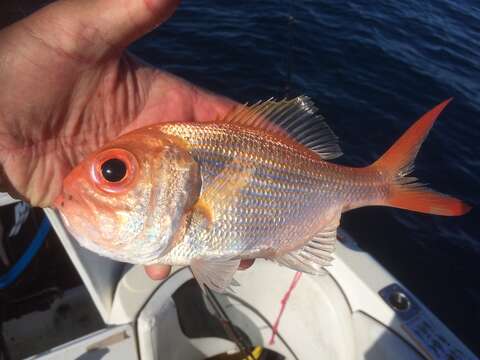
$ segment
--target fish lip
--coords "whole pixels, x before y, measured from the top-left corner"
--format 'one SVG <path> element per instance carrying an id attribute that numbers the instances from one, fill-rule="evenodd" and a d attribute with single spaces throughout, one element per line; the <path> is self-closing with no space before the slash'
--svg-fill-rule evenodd
<path id="1" fill-rule="evenodd" d="M 62 193 L 58 195 L 53 202 L 53 207 L 57 209 L 62 209 L 60 208 L 64 206 L 64 201 L 65 197 L 64 197 L 63 193 Z"/>

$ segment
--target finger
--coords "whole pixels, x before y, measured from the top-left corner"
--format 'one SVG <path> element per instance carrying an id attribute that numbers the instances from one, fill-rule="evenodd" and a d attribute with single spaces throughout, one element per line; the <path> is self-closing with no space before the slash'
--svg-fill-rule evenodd
<path id="1" fill-rule="evenodd" d="M 122 134 L 132 131 L 139 128 L 159 123 L 163 121 L 170 122 L 202 122 L 221 121 L 230 113 L 234 111 L 241 105 L 234 101 L 223 96 L 218 95 L 196 86 L 172 74 L 158 70 L 154 70 L 154 81 L 150 81 L 148 99 L 143 111 L 138 116 L 138 117 L 122 130 Z"/>
<path id="2" fill-rule="evenodd" d="M 223 96 L 218 95 L 202 89 L 197 92 L 195 104 L 194 112 L 194 121 L 205 122 L 217 121 L 221 121 L 229 114 L 242 105 L 234 101 Z"/>
<path id="3" fill-rule="evenodd" d="M 147 33 L 170 17 L 181 0 L 62 0 L 53 3 L 36 12 L 22 22 L 29 31 L 50 47 L 69 57 L 87 62 L 91 59 L 97 60 L 117 50 L 121 50 L 126 47 L 132 42 Z"/>
<path id="4" fill-rule="evenodd" d="M 100 32 L 110 44 L 120 47 L 125 47 L 135 40 L 139 38 L 152 30 L 170 17 L 178 5 L 181 0 L 95 0 L 93 5 L 89 11 L 91 18 Z"/>
<path id="5" fill-rule="evenodd" d="M 156 265 L 151 265 L 145 266 L 145 271 L 150 278 L 154 280 L 161 280 L 165 278 L 169 275 L 171 268 L 171 267 L 166 265 L 154 264 Z"/>
<path id="6" fill-rule="evenodd" d="M 241 261 L 239 266 L 239 270 L 243 270 L 247 269 L 253 265 L 254 261 L 254 259 L 246 259 L 248 260 L 243 260 Z"/>

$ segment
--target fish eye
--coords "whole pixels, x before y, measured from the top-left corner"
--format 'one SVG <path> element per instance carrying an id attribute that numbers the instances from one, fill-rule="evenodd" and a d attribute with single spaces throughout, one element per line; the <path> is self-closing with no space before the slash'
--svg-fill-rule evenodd
<path id="1" fill-rule="evenodd" d="M 127 166 L 124 161 L 116 158 L 111 159 L 107 160 L 101 165 L 101 171 L 103 178 L 109 182 L 113 182 L 113 183 L 121 181 L 125 177 L 127 173 Z"/>
<path id="2" fill-rule="evenodd" d="M 128 190 L 133 181 L 137 178 L 137 174 L 139 169 L 138 161 L 132 153 L 124 149 L 118 148 L 112 148 L 103 151 L 95 155 L 94 160 L 91 164 L 91 178 L 96 186 L 101 190 L 110 193 L 122 193 Z"/>

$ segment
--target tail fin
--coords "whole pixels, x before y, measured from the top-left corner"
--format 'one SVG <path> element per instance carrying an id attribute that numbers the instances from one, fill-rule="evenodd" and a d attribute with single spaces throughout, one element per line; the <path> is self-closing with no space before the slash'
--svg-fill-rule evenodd
<path id="1" fill-rule="evenodd" d="M 455 198 L 441 194 L 429 189 L 418 182 L 416 178 L 406 176 L 413 171 L 414 164 L 414 160 L 420 148 L 428 133 L 438 116 L 452 99 L 448 99 L 435 107 L 425 114 L 406 131 L 388 151 L 375 162 L 371 166 L 379 170 L 388 177 L 392 179 L 392 184 L 389 196 L 385 201 L 384 205 L 420 212 L 425 213 L 449 216 L 458 216 L 467 213 L 472 207 Z"/>

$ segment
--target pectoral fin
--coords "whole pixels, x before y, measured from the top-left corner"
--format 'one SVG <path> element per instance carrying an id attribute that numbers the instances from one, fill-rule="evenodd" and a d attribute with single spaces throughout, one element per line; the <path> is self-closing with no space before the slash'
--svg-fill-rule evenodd
<path id="1" fill-rule="evenodd" d="M 243 165 L 239 162 L 234 160 L 225 167 L 223 171 L 218 174 L 210 185 L 203 191 L 194 207 L 194 214 L 196 219 L 202 219 L 211 225 L 215 219 L 215 215 L 218 215 L 218 211 L 224 206 L 225 202 L 233 202 L 235 197 L 247 186 L 249 181 L 253 174 L 254 170 L 253 166 L 247 166 Z"/>
<path id="2" fill-rule="evenodd" d="M 204 235 L 208 234 L 217 217 L 221 212 L 226 202 L 234 202 L 240 191 L 247 186 L 254 171 L 253 167 L 244 165 L 234 159 L 231 163 L 227 164 L 223 171 L 218 174 L 213 181 L 202 193 L 198 201 L 194 206 L 191 224 L 205 230 Z M 223 292 L 231 285 L 237 285 L 239 284 L 232 278 L 240 263 L 239 259 L 229 259 L 216 258 L 212 259 L 195 259 L 191 261 L 190 267 L 202 290 L 206 287 L 218 292 Z"/>
<path id="3" fill-rule="evenodd" d="M 330 265 L 333 259 L 332 254 L 335 249 L 335 242 L 337 238 L 338 217 L 335 221 L 314 236 L 308 243 L 298 250 L 285 254 L 275 259 L 279 263 L 295 270 L 312 274 L 317 275 L 324 273 L 323 267 Z"/>
<path id="4" fill-rule="evenodd" d="M 239 284 L 233 279 L 233 276 L 237 270 L 240 263 L 239 259 L 232 260 L 212 259 L 193 259 L 190 265 L 192 272 L 202 289 L 205 290 L 205 285 L 210 289 L 221 293 L 233 283 Z"/>
<path id="5" fill-rule="evenodd" d="M 200 199 L 211 206 L 218 204 L 235 195 L 247 185 L 254 171 L 254 168 L 241 163 L 239 161 L 233 160 L 231 163 L 227 164 L 225 168 L 216 176 L 214 180 L 205 190 L 201 195 Z"/>

